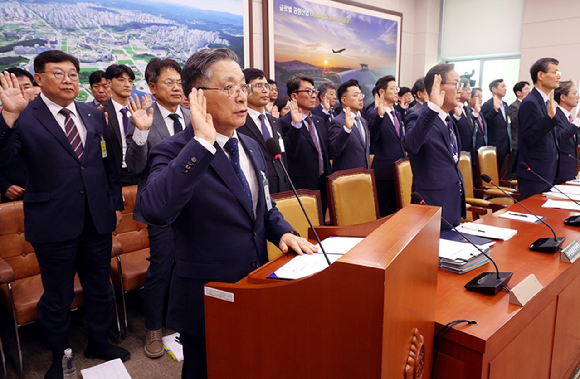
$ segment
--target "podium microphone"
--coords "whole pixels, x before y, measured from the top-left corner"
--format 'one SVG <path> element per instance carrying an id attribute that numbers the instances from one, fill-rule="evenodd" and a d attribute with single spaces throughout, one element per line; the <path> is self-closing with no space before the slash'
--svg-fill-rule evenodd
<path id="1" fill-rule="evenodd" d="M 475 292 L 480 292 L 492 295 L 496 295 L 502 288 L 509 292 L 509 290 L 506 286 L 513 274 L 512 272 L 500 272 L 495 261 L 478 246 L 475 244 L 455 227 L 444 218 L 440 217 L 444 222 L 451 227 L 451 229 L 457 233 L 473 246 L 492 262 L 496 270 L 496 273 L 490 272 L 484 272 L 474 278 L 464 286 L 467 290 Z M 411 195 L 413 202 L 423 205 L 427 205 L 422 196 L 417 192 L 413 192 Z"/>
<path id="2" fill-rule="evenodd" d="M 519 166 L 523 169 L 530 172 L 537 177 L 567 198 L 573 202 L 580 207 L 580 203 L 579 203 L 573 199 L 567 194 L 562 191 L 530 168 L 528 164 L 524 162 L 520 162 Z M 580 216 L 572 216 L 564 220 L 564 224 L 574 226 L 580 226 Z M 575 159 L 575 158 L 568 154 L 563 151 L 563 154 L 567 155 Z"/>
<path id="3" fill-rule="evenodd" d="M 331 263 L 319 238 L 319 237 L 310 219 L 305 210 L 298 194 L 289 175 L 283 162 L 281 158 L 282 154 L 280 146 L 277 140 L 273 138 L 269 138 L 266 142 L 267 149 L 270 154 L 279 162 L 282 167 L 286 177 L 290 184 L 296 198 L 309 224 L 325 258 L 330 267 Z"/>
<path id="4" fill-rule="evenodd" d="M 497 188 L 507 196 L 509 197 L 521 206 L 528 212 L 535 217 L 552 231 L 554 238 L 540 238 L 533 242 L 529 247 L 530 250 L 548 253 L 553 253 L 557 252 L 564 241 L 566 237 L 557 237 L 555 232 L 552 227 L 548 224 L 541 218 L 525 206 L 511 195 L 505 191 L 499 186 L 493 182 L 491 178 L 488 175 L 484 174 L 481 177 L 484 182 L 491 184 Z"/>

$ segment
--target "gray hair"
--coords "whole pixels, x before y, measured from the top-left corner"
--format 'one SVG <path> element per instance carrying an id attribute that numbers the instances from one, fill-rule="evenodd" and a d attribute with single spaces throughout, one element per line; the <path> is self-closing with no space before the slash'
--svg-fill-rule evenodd
<path id="1" fill-rule="evenodd" d="M 188 96 L 193 87 L 200 87 L 212 80 L 213 74 L 212 66 L 218 61 L 227 60 L 239 62 L 237 55 L 232 50 L 225 48 L 218 48 L 216 49 L 204 49 L 193 54 L 186 62 L 181 72 L 181 77 L 182 85 L 185 96 Z"/>

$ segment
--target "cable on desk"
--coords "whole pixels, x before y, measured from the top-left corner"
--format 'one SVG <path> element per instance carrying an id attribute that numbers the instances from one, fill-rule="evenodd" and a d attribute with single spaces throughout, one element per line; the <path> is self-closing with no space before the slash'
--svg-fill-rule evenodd
<path id="1" fill-rule="evenodd" d="M 433 379 L 435 370 L 436 362 L 440 346 L 443 339 L 449 330 L 455 326 L 462 323 L 467 323 L 470 325 L 477 325 L 477 321 L 464 319 L 458 319 L 460 320 L 455 320 L 448 323 L 442 328 L 438 332 L 435 336 L 435 345 L 433 359 L 433 363 L 431 375 L 431 379 Z"/>

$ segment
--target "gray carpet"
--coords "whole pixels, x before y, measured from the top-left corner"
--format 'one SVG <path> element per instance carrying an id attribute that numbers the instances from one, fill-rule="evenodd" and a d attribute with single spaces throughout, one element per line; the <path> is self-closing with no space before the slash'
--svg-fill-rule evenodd
<path id="1" fill-rule="evenodd" d="M 149 378 L 180 378 L 182 363 L 175 361 L 167 354 L 158 359 L 153 360 L 146 357 L 143 351 L 143 346 L 145 335 L 145 327 L 142 309 L 142 291 L 127 294 L 127 304 L 129 319 L 128 331 L 125 339 L 118 344 L 131 352 L 131 358 L 124 363 L 132 379 Z M 0 332 L 6 357 L 7 372 L 0 378 L 15 379 L 42 379 L 52 360 L 52 356 L 43 339 L 37 322 L 20 328 L 20 340 L 22 345 L 24 370 L 21 376 L 17 375 L 17 351 L 12 318 L 5 312 L 1 312 L 0 317 Z M 70 343 L 79 370 L 103 363 L 101 360 L 85 358 L 83 353 L 87 342 L 86 325 L 83 315 L 83 309 L 73 312 L 73 318 L 70 335 Z M 173 330 L 163 327 L 163 335 L 172 334 Z"/>

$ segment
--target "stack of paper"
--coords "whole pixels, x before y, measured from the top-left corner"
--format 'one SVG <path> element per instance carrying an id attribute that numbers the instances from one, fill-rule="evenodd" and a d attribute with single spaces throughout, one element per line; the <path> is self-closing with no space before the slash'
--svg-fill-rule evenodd
<path id="1" fill-rule="evenodd" d="M 477 223 L 464 223 L 457 227 L 457 230 L 465 234 L 469 234 L 473 235 L 492 239 L 507 240 L 517 234 L 517 230 L 513 229 L 498 227 Z"/>
<path id="2" fill-rule="evenodd" d="M 559 193 L 560 191 L 567 194 L 571 194 L 580 195 L 580 186 L 572 185 L 556 185 L 551 188 L 550 192 L 554 192 Z"/>
<path id="3" fill-rule="evenodd" d="M 460 274 L 470 271 L 487 263 L 489 259 L 483 255 L 479 249 L 480 249 L 487 253 L 490 251 L 490 246 L 494 244 L 494 242 L 478 245 L 479 250 L 468 242 L 462 242 L 450 240 L 444 238 L 440 238 L 439 243 L 439 266 L 446 270 Z"/>
<path id="4" fill-rule="evenodd" d="M 166 351 L 174 360 L 180 362 L 184 359 L 183 352 L 183 347 L 179 339 L 180 333 L 176 332 L 176 333 L 162 337 L 163 344 Z"/>
<path id="5" fill-rule="evenodd" d="M 580 206 L 577 204 L 573 202 L 569 201 L 558 201 L 550 199 L 548 199 L 542 206 L 542 207 L 547 208 L 566 209 L 567 210 L 580 211 Z"/>
<path id="6" fill-rule="evenodd" d="M 566 200 L 570 200 L 571 199 L 576 201 L 580 201 L 580 195 L 570 194 L 563 194 L 558 192 L 554 192 L 550 191 L 551 192 L 545 192 L 544 191 L 543 196 L 550 198 Z"/>
<path id="7" fill-rule="evenodd" d="M 578 179 L 574 179 L 572 180 L 566 181 L 565 184 L 572 185 L 580 185 L 580 180 Z"/>

